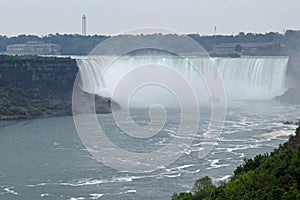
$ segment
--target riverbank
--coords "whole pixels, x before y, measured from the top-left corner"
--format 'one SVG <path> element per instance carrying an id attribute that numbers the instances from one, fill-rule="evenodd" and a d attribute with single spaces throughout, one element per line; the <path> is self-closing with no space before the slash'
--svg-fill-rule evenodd
<path id="1" fill-rule="evenodd" d="M 223 182 L 218 186 L 213 185 L 212 181 L 208 176 L 198 179 L 195 183 L 192 192 L 184 192 L 179 194 L 175 193 L 172 198 L 172 200 L 189 200 L 198 199 L 213 200 L 222 199 L 226 200 L 251 199 L 268 199 L 272 200 L 283 199 L 300 199 L 300 194 L 299 183 L 300 177 L 299 169 L 300 157 L 300 126 L 296 129 L 295 136 L 290 136 L 289 140 L 270 153 L 260 154 L 252 159 L 245 159 L 243 164 L 237 167 L 233 174 L 227 182 Z"/>

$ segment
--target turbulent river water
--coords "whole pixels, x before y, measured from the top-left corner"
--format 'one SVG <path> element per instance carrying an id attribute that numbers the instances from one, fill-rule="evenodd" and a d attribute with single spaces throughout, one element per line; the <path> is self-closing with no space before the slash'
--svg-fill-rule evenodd
<path id="1" fill-rule="evenodd" d="M 283 121 L 295 121 L 299 118 L 300 106 L 294 106 L 272 100 L 272 98 L 283 93 L 285 89 L 286 70 L 288 58 L 284 57 L 253 57 L 249 58 L 213 58 L 223 80 L 228 101 L 223 130 L 214 145 L 213 149 L 203 158 L 198 157 L 204 134 L 207 130 L 211 117 L 209 104 L 201 104 L 201 114 L 199 126 L 197 133 L 191 145 L 185 151 L 181 152 L 182 156 L 170 165 L 161 167 L 156 170 L 142 173 L 130 173 L 113 169 L 96 160 L 82 143 L 75 127 L 73 116 L 66 117 L 23 120 L 16 120 L 0 121 L 0 199 L 29 199 L 68 199 L 72 200 L 89 199 L 110 199 L 114 200 L 135 199 L 152 199 L 163 200 L 170 199 L 174 192 L 186 191 L 190 190 L 195 180 L 206 175 L 210 176 L 216 184 L 229 178 L 235 168 L 242 163 L 245 158 L 253 157 L 258 154 L 269 152 L 288 139 L 289 135 L 295 131 L 296 125 L 284 125 Z M 102 73 L 104 58 L 93 59 L 81 57 L 76 59 L 82 73 L 82 88 L 89 92 L 91 88 L 100 87 L 99 93 L 106 93 L 114 89 L 124 74 L 129 73 L 130 67 L 152 62 L 158 64 L 171 66 L 190 82 L 203 98 L 203 91 L 204 86 L 196 75 L 195 69 L 191 65 L 198 66 L 197 70 L 204 74 L 209 73 L 210 69 L 206 67 L 207 60 L 200 58 L 191 58 L 183 60 L 164 58 L 151 58 L 147 57 L 125 58 L 113 64 L 114 66 L 107 71 L 102 81 L 95 82 L 95 74 Z M 124 150 L 135 152 L 150 152 L 164 147 L 174 138 L 181 119 L 180 113 L 173 109 L 167 108 L 167 121 L 159 133 L 149 138 L 134 138 L 125 134 L 118 127 L 112 114 L 96 115 L 108 139 Z M 131 109 L 131 118 L 137 124 L 144 126 L 151 122 L 147 110 L 135 107 Z M 136 98 L 136 104 L 148 100 L 150 105 L 155 100 L 165 100 L 161 94 L 155 96 L 153 89 Z M 191 131 L 186 127 L 186 132 Z"/>
<path id="2" fill-rule="evenodd" d="M 141 173 L 134 173 L 120 172 L 110 168 L 95 160 L 81 143 L 75 128 L 72 117 L 67 117 L 25 120 L 0 121 L 0 158 L 1 162 L 0 175 L 0 199 L 163 199 L 169 199 L 174 192 L 189 190 L 196 179 L 206 175 L 212 177 L 215 183 L 227 179 L 233 172 L 236 166 L 242 164 L 244 158 L 252 157 L 260 153 L 270 152 L 280 144 L 287 140 L 289 134 L 294 132 L 295 125 L 284 125 L 281 121 L 294 120 L 299 117 L 300 107 L 294 106 L 272 101 L 238 101 L 228 106 L 224 129 L 213 149 L 205 158 L 199 159 L 198 154 L 202 138 L 201 134 L 195 138 L 194 142 L 177 161 L 166 167 L 153 172 Z M 138 142 L 123 134 L 116 126 L 111 114 L 98 115 L 99 122 L 103 122 L 107 136 L 118 145 L 127 150 L 138 150 L 145 145 L 145 140 Z M 160 133 L 146 142 L 147 146 L 150 150 L 160 148 L 168 143 L 168 139 L 172 137 L 178 125 L 178 113 L 173 113 Z M 142 110 L 137 109 L 132 111 L 133 119 L 138 123 L 148 123 L 148 114 Z M 199 133 L 204 130 L 209 120 L 209 111 L 202 107 L 201 119 Z"/>

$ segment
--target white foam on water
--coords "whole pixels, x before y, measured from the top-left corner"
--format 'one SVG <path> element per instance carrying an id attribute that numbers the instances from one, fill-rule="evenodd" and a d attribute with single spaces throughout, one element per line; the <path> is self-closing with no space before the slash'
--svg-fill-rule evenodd
<path id="1" fill-rule="evenodd" d="M 80 180 L 76 182 L 72 183 L 73 182 L 60 183 L 60 185 L 69 186 L 77 187 L 78 186 L 85 186 L 96 185 L 108 182 L 103 180 L 99 180 L 95 179 L 97 180 Z"/>
<path id="2" fill-rule="evenodd" d="M 171 178 L 180 177 L 181 175 L 181 173 L 177 173 L 179 174 L 169 175 L 163 175 L 166 177 Z"/>
<path id="3" fill-rule="evenodd" d="M 296 134 L 292 131 L 288 130 L 282 130 L 278 131 L 274 131 L 269 133 L 262 134 L 261 136 L 267 138 L 275 138 L 285 136 L 295 135 Z"/>
<path id="4" fill-rule="evenodd" d="M 132 181 L 130 179 L 125 181 L 121 181 L 120 179 L 120 181 L 110 180 L 103 180 L 95 179 L 93 180 L 80 180 L 76 182 L 70 182 L 60 183 L 60 185 L 69 186 L 77 187 L 80 186 L 88 186 L 101 184 L 115 182 L 128 182 Z"/>
<path id="5" fill-rule="evenodd" d="M 155 145 L 160 145 L 158 146 L 165 145 L 166 145 L 168 141 L 168 139 L 166 138 L 162 138 L 161 140 L 155 143 Z"/>
<path id="6" fill-rule="evenodd" d="M 72 197 L 69 199 L 67 200 L 83 200 L 87 198 L 82 197 Z"/>
<path id="7" fill-rule="evenodd" d="M 192 152 L 193 151 L 189 149 L 188 148 L 185 152 L 186 155 L 190 155 Z"/>
<path id="8" fill-rule="evenodd" d="M 250 144 L 246 144 L 248 145 L 236 145 L 236 147 L 228 148 L 217 148 L 215 149 L 220 149 L 220 150 L 224 149 L 228 152 L 233 153 L 234 151 L 241 150 L 245 150 L 249 149 L 253 148 L 251 149 L 256 149 L 261 147 L 261 144 L 255 144 L 257 145 Z"/>
<path id="9" fill-rule="evenodd" d="M 224 137 L 220 137 L 219 140 L 219 141 L 224 142 L 242 142 L 246 140 L 236 139 L 225 139 Z M 248 141 L 247 139 L 246 141 Z"/>
<path id="10" fill-rule="evenodd" d="M 221 182 L 228 181 L 231 177 L 233 175 L 226 175 L 220 178 L 214 179 L 214 181 L 218 182 L 223 181 Z"/>
<path id="11" fill-rule="evenodd" d="M 174 169 L 176 169 L 181 170 L 179 169 L 184 169 L 189 168 L 195 166 L 192 164 L 186 164 L 188 165 L 179 166 Z"/>
<path id="12" fill-rule="evenodd" d="M 97 185 L 101 184 L 112 183 L 126 183 L 131 182 L 138 179 L 147 178 L 151 178 L 159 176 L 160 175 L 147 175 L 143 176 L 133 176 L 117 177 L 113 177 L 110 179 L 95 179 L 91 178 L 85 179 L 81 179 L 76 181 L 66 182 L 59 183 L 59 185 L 70 186 L 74 187 L 85 186 Z"/>
<path id="13" fill-rule="evenodd" d="M 93 194 L 88 194 L 92 197 L 89 199 L 97 199 L 101 198 L 104 194 L 98 193 L 100 194 L 96 193 L 91 193 Z"/>
<path id="14" fill-rule="evenodd" d="M 137 193 L 137 191 L 135 190 L 129 190 L 124 193 Z"/>
<path id="15" fill-rule="evenodd" d="M 194 171 L 188 171 L 185 173 L 192 174 L 199 173 L 201 170 L 202 169 L 198 169 Z"/>
<path id="16" fill-rule="evenodd" d="M 219 159 L 215 159 L 213 160 L 207 160 L 211 163 L 210 164 L 211 167 L 206 168 L 207 170 L 219 168 L 223 167 L 227 167 L 231 165 L 227 164 L 218 164 L 220 160 Z"/>
<path id="17" fill-rule="evenodd" d="M 189 168 L 195 166 L 192 164 L 185 164 L 187 165 L 178 166 L 178 167 L 170 168 L 164 169 L 168 172 L 177 172 L 184 169 Z"/>
<path id="18" fill-rule="evenodd" d="M 176 133 L 176 131 L 168 129 L 165 129 L 163 130 L 171 133 Z"/>
<path id="19" fill-rule="evenodd" d="M 115 194 L 119 195 L 122 194 L 120 195 L 124 194 L 137 193 L 137 191 L 133 189 L 129 189 L 131 190 L 127 190 L 123 192 L 113 193 L 113 195 L 117 195 Z M 112 194 L 107 194 L 110 195 Z"/>
<path id="20" fill-rule="evenodd" d="M 27 185 L 27 187 L 33 187 L 42 186 L 49 185 L 49 183 L 43 183 L 45 182 L 33 185 L 31 184 L 32 185 Z"/>
<path id="21" fill-rule="evenodd" d="M 195 138 L 191 136 L 189 138 L 188 134 L 185 136 L 179 136 L 173 133 L 174 132 L 170 133 L 169 131 L 168 135 L 174 138 L 184 139 L 188 139 Z"/>
<path id="22" fill-rule="evenodd" d="M 88 199 L 93 200 L 101 198 L 101 197 L 105 195 L 103 194 L 93 193 L 88 195 L 91 197 L 72 197 L 67 200 L 83 200 Z"/>
<path id="23" fill-rule="evenodd" d="M 245 157 L 245 153 L 239 153 L 240 156 L 239 157 L 241 158 Z"/>
<path id="24" fill-rule="evenodd" d="M 14 190 L 13 191 L 14 187 L 6 187 L 8 188 L 4 188 L 3 190 L 8 193 L 16 195 L 20 195 L 15 191 Z"/>
<path id="25" fill-rule="evenodd" d="M 192 167 L 195 165 L 191 164 L 186 164 L 188 165 L 177 166 L 179 167 L 169 168 L 165 169 L 166 172 L 161 173 L 159 176 L 159 178 L 163 178 L 160 176 L 171 178 L 180 177 L 182 174 L 182 172 L 187 173 L 197 173 L 194 171 L 187 170 L 187 169 Z M 196 172 L 198 170 L 197 168 Z"/>

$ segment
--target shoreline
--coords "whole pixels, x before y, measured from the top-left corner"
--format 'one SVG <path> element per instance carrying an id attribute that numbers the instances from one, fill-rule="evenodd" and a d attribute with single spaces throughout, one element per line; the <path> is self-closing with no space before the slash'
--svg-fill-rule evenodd
<path id="1" fill-rule="evenodd" d="M 24 116 L 20 115 L 12 116 L 0 116 L 0 121 L 4 121 L 17 120 L 23 120 L 40 119 L 57 117 L 61 117 L 74 116 L 71 114 L 62 115 L 58 115 L 52 114 L 54 115 L 49 115 L 33 116 Z"/>

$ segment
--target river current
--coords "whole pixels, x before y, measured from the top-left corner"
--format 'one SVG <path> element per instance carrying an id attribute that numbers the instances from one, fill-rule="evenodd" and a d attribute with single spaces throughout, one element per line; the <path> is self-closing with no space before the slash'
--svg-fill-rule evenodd
<path id="1" fill-rule="evenodd" d="M 40 199 L 68 199 L 72 200 L 81 199 L 154 199 L 163 200 L 170 199 L 174 192 L 186 191 L 190 190 L 195 180 L 206 175 L 210 176 L 216 184 L 229 178 L 237 166 L 242 164 L 244 159 L 253 157 L 258 154 L 269 152 L 288 139 L 288 135 L 295 131 L 296 125 L 284 125 L 283 121 L 295 121 L 299 118 L 300 106 L 294 106 L 274 101 L 235 101 L 228 104 L 224 127 L 212 151 L 204 158 L 198 157 L 202 139 L 201 134 L 206 128 L 210 118 L 209 109 L 201 108 L 201 118 L 199 126 L 199 136 L 196 136 L 191 146 L 184 152 L 180 158 L 170 165 L 154 171 L 142 173 L 135 173 L 121 172 L 104 165 L 96 160 L 86 149 L 81 142 L 77 133 L 72 116 L 52 118 L 21 120 L 0 121 L 0 199 L 17 199 L 27 200 Z M 137 142 L 118 129 L 111 114 L 97 115 L 99 122 L 103 124 L 107 137 L 117 145 L 129 151 L 142 151 L 143 147 L 147 146 L 147 151 L 160 148 L 168 144 L 169 139 L 173 137 L 178 125 L 179 113 L 170 111 L 170 116 L 160 134 L 155 135 L 152 139 Z M 138 124 L 148 123 L 149 119 L 148 113 L 139 109 L 133 109 L 131 114 L 134 121 Z"/>

